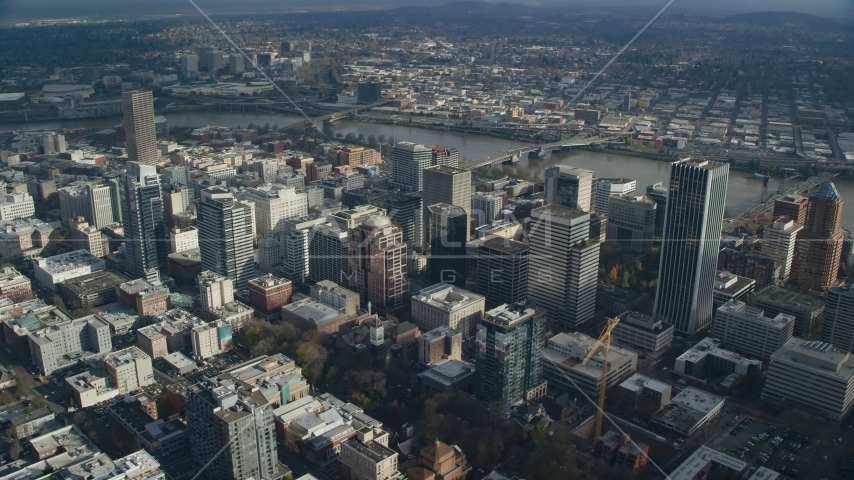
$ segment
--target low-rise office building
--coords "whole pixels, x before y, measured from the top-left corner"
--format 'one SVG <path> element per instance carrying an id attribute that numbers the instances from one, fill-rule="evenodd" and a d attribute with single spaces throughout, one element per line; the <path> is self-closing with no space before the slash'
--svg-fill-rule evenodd
<path id="1" fill-rule="evenodd" d="M 722 346 L 734 351 L 741 352 L 754 357 L 763 358 L 769 356 L 775 352 L 792 337 L 793 333 L 795 320 L 793 316 L 781 313 L 772 318 L 765 315 L 763 310 L 749 306 L 743 302 L 734 300 L 720 306 L 716 312 L 711 337 L 721 341 Z"/>
<path id="2" fill-rule="evenodd" d="M 103 360 L 104 368 L 110 377 L 113 385 L 117 388 L 120 394 L 126 394 L 155 383 L 151 358 L 139 348 L 133 346 L 122 350 L 108 354 Z"/>
<path id="3" fill-rule="evenodd" d="M 34 263 L 34 272 L 35 280 L 51 291 L 56 291 L 56 285 L 62 282 L 97 271 L 103 270 L 107 267 L 104 260 L 93 255 L 88 250 L 77 250 L 75 251 L 46 258 L 37 258 Z"/>
<path id="4" fill-rule="evenodd" d="M 124 335 L 144 326 L 144 321 L 143 317 L 133 310 L 127 309 L 119 303 L 110 303 L 96 307 L 96 313 L 105 321 L 110 325 L 112 335 Z"/>
<path id="5" fill-rule="evenodd" d="M 744 358 L 737 353 L 720 348 L 720 342 L 710 337 L 706 337 L 676 359 L 674 369 L 677 373 L 700 379 L 708 379 L 732 373 L 744 376 L 760 373 L 761 361 Z"/>
<path id="6" fill-rule="evenodd" d="M 15 436 L 13 437 L 22 440 L 28 438 L 39 432 L 42 427 L 55 419 L 55 415 L 47 406 L 28 413 L 25 413 L 10 420 L 10 427 L 9 432 Z"/>
<path id="7" fill-rule="evenodd" d="M 662 408 L 671 401 L 672 386 L 637 373 L 621 383 L 614 392 L 618 404 L 625 410 L 631 410 L 645 403 L 651 402 L 658 409 Z"/>
<path id="8" fill-rule="evenodd" d="M 656 356 L 670 347 L 674 333 L 674 326 L 651 316 L 632 311 L 626 311 L 620 315 L 620 321 L 612 331 L 612 341 L 634 350 Z"/>
<path id="9" fill-rule="evenodd" d="M 156 325 L 151 325 L 137 330 L 136 334 L 138 346 L 153 359 L 159 358 L 165 356 L 169 353 L 167 338 Z"/>
<path id="10" fill-rule="evenodd" d="M 643 298 L 640 293 L 630 290 L 618 288 L 608 284 L 599 283 L 597 286 L 596 305 L 596 309 L 603 314 L 611 317 L 619 315 L 627 311 L 635 310 L 638 306 Z"/>
<path id="11" fill-rule="evenodd" d="M 55 371 L 69 366 L 85 356 L 109 352 L 113 349 L 109 325 L 96 314 L 84 317 L 55 325 L 32 333 L 28 336 L 31 358 L 43 374 L 50 375 Z"/>
<path id="12" fill-rule="evenodd" d="M 332 334 L 336 333 L 341 326 L 352 323 L 350 318 L 346 314 L 343 309 L 338 309 L 323 303 L 310 299 L 306 299 L 301 301 L 286 305 L 281 308 L 281 317 L 283 322 L 291 323 L 301 329 L 323 333 Z"/>
<path id="13" fill-rule="evenodd" d="M 602 379 L 603 357 L 601 346 L 585 365 L 581 363 L 596 343 L 595 339 L 579 332 L 573 333 L 561 333 L 548 339 L 547 347 L 542 350 L 543 376 L 548 382 L 550 388 L 569 390 L 581 390 L 591 393 L 598 393 Z M 608 372 L 606 376 L 606 388 L 610 388 L 618 384 L 633 374 L 636 370 L 638 354 L 630 350 L 612 345 L 608 357 Z"/>
<path id="14" fill-rule="evenodd" d="M 423 289 L 417 294 L 412 297 L 412 314 L 413 322 L 423 331 L 429 331 L 442 326 L 450 327 L 468 337 L 473 333 L 485 310 L 485 297 L 450 284 L 440 283 Z"/>
<path id="15" fill-rule="evenodd" d="M 155 285 L 143 279 L 136 279 L 128 281 L 116 286 L 116 292 L 117 300 L 124 306 L 135 310 L 141 315 L 148 316 L 163 312 L 166 312 L 168 306 L 169 290 L 165 285 Z"/>
<path id="16" fill-rule="evenodd" d="M 356 436 L 341 444 L 341 452 L 339 457 L 340 469 L 340 477 L 344 480 L 396 480 L 402 475 L 398 470 L 398 453 L 384 445 L 374 441 L 374 430 L 367 428 L 358 431 Z"/>
<path id="17" fill-rule="evenodd" d="M 248 283 L 248 290 L 250 306 L 255 310 L 255 315 L 268 321 L 279 320 L 281 313 L 281 307 L 288 304 L 291 298 L 293 286 L 290 280 L 278 277 L 271 274 L 267 274 L 256 278 L 250 279 Z"/>
<path id="18" fill-rule="evenodd" d="M 732 300 L 739 300 L 746 301 L 748 296 L 754 291 L 756 285 L 756 281 L 750 278 L 744 277 L 724 271 L 717 271 L 715 277 L 713 299 L 713 306 L 715 310 L 722 305 Z"/>
<path id="19" fill-rule="evenodd" d="M 21 274 L 13 267 L 5 267 L 0 270 L 0 299 L 8 298 L 14 300 L 22 300 L 32 296 L 32 285 L 29 278 Z"/>
<path id="20" fill-rule="evenodd" d="M 685 436 L 690 435 L 719 414 L 725 402 L 725 398 L 691 387 L 687 387 L 667 404 L 653 415 L 653 422 L 663 426 Z"/>
<path id="21" fill-rule="evenodd" d="M 118 388 L 114 386 L 109 375 L 106 371 L 101 368 L 94 368 L 90 370 L 73 376 L 66 377 L 65 384 L 67 388 L 71 393 L 76 405 L 80 408 L 87 408 L 102 402 L 110 400 L 118 396 Z"/>
<path id="22" fill-rule="evenodd" d="M 696 480 L 702 478 L 740 478 L 741 474 L 750 467 L 748 463 L 706 446 L 702 445 L 675 470 L 669 476 L 671 480 Z M 773 477 L 768 480 L 774 480 Z"/>
<path id="23" fill-rule="evenodd" d="M 771 356 L 766 383 L 761 395 L 763 399 L 789 404 L 796 403 L 813 409 L 832 420 L 841 421 L 851 410 L 854 405 L 854 359 L 849 352 L 820 341 L 808 341 L 794 336 Z"/>
<path id="24" fill-rule="evenodd" d="M 825 302 L 823 298 L 809 293 L 796 291 L 783 287 L 770 286 L 754 295 L 753 305 L 765 311 L 766 316 L 775 316 L 781 312 L 795 317 L 794 335 L 798 337 L 807 337 L 818 328 L 825 311 Z"/>
<path id="25" fill-rule="evenodd" d="M 127 281 L 126 277 L 115 272 L 107 270 L 102 270 L 61 282 L 59 290 L 69 309 L 84 308 L 91 308 L 116 302 L 116 285 Z"/>
<path id="26" fill-rule="evenodd" d="M 122 401 L 114 403 L 106 409 L 111 420 L 115 422 L 114 432 L 125 442 L 126 447 L 136 450 L 144 449 L 160 462 L 170 463 L 183 459 L 189 455 L 189 442 L 187 434 L 187 427 L 180 419 L 176 418 L 171 420 L 151 418 L 142 407 L 138 398 L 129 395 Z"/>
<path id="27" fill-rule="evenodd" d="M 610 430 L 594 441 L 593 453 L 594 457 L 602 459 L 606 463 L 613 466 L 619 470 L 625 470 L 631 472 L 631 478 L 635 478 L 646 469 L 648 459 L 649 447 L 646 443 L 640 442 L 633 442 L 628 435 L 623 435 L 611 430 Z"/>
<path id="28" fill-rule="evenodd" d="M 360 304 L 360 298 L 358 293 L 343 287 L 329 280 L 322 280 L 315 283 L 310 290 L 312 298 L 334 308 L 343 309 L 345 314 L 351 317 L 357 314 Z"/>
<path id="29" fill-rule="evenodd" d="M 427 366 L 436 365 L 447 360 L 461 360 L 462 348 L 462 334 L 449 327 L 444 326 L 424 333 L 418 337 L 418 352 L 419 364 Z"/>
<path id="30" fill-rule="evenodd" d="M 447 360 L 422 372 L 417 375 L 418 383 L 425 391 L 444 394 L 451 394 L 459 392 L 472 392 L 475 381 L 475 367 L 460 360 Z"/>

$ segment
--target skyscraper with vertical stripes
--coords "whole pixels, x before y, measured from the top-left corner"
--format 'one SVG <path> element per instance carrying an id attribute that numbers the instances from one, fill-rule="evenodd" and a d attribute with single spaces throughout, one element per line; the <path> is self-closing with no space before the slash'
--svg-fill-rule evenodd
<path id="1" fill-rule="evenodd" d="M 156 144 L 156 131 L 154 117 L 153 95 L 151 91 L 136 90 L 123 92 L 122 99 L 123 122 L 125 131 L 125 142 L 129 161 L 155 164 L 159 157 Z"/>
<path id="2" fill-rule="evenodd" d="M 672 163 L 670 168 L 669 189 L 662 239 L 661 255 L 655 303 L 653 316 L 674 325 L 677 331 L 690 335 L 710 327 L 712 320 L 714 282 L 725 204 L 729 165 L 691 158 Z"/>

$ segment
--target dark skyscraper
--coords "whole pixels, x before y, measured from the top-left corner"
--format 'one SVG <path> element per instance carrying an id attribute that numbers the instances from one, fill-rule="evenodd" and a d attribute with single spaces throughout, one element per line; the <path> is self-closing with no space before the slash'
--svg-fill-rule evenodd
<path id="1" fill-rule="evenodd" d="M 825 290 L 835 282 L 837 278 L 843 243 L 843 236 L 840 230 L 843 205 L 843 200 L 832 182 L 826 183 L 809 198 L 807 209 L 805 226 L 798 234 L 795 249 L 790 281 L 804 289 L 810 290 Z"/>
<path id="2" fill-rule="evenodd" d="M 705 160 L 686 159 L 671 164 L 668 196 L 663 234 L 658 282 L 653 316 L 674 325 L 679 332 L 693 334 L 709 327 L 712 321 L 713 291 L 725 203 L 729 165 L 710 162 Z"/>
<path id="3" fill-rule="evenodd" d="M 381 88 L 381 84 L 377 82 L 370 82 L 366 83 L 362 83 L 358 84 L 357 97 L 358 102 L 363 103 L 371 103 L 379 101 L 382 97 Z"/>
<path id="4" fill-rule="evenodd" d="M 135 162 L 129 162 L 125 173 L 118 180 L 120 202 L 125 240 L 126 273 L 133 278 L 143 278 L 149 281 L 159 281 L 159 272 L 168 270 L 168 236 L 164 220 L 164 210 L 159 177 L 154 166 Z"/>
<path id="5" fill-rule="evenodd" d="M 422 196 L 421 192 L 405 193 L 397 192 L 381 205 L 388 212 L 388 216 L 395 225 L 399 226 L 403 235 L 403 241 L 409 246 L 411 251 L 415 246 L 420 246 L 422 242 L 423 232 L 424 231 L 422 209 Z"/>
<path id="6" fill-rule="evenodd" d="M 440 203 L 427 207 L 425 221 L 428 228 L 428 238 L 431 256 L 428 261 L 428 272 L 431 282 L 435 283 L 444 282 L 464 287 L 466 274 L 466 245 L 468 229 L 468 216 L 462 207 Z"/>
<path id="7" fill-rule="evenodd" d="M 528 245 L 505 238 L 497 237 L 485 241 L 478 247 L 476 264 L 477 276 L 476 293 L 486 296 L 486 308 L 492 308 L 505 304 L 527 301 L 528 297 L 529 253 Z"/>

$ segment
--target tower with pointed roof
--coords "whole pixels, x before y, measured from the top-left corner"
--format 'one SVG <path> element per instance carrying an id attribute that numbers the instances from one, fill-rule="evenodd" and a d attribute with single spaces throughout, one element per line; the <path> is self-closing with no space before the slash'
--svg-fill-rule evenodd
<path id="1" fill-rule="evenodd" d="M 843 236 L 840 230 L 843 205 L 843 200 L 832 182 L 828 182 L 823 185 L 809 198 L 805 226 L 798 234 L 790 279 L 790 282 L 806 290 L 825 290 L 836 282 L 843 243 Z"/>

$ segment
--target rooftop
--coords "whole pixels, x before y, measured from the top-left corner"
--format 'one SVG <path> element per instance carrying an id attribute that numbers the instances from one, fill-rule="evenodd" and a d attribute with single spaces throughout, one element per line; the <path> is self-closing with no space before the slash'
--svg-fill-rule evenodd
<path id="1" fill-rule="evenodd" d="M 440 165 L 432 166 L 424 169 L 430 171 L 453 175 L 457 174 L 468 173 L 469 171 L 467 170 L 450 166 Z"/>
<path id="2" fill-rule="evenodd" d="M 346 445 L 372 461 L 378 463 L 390 457 L 398 455 L 397 453 L 390 449 L 382 445 L 372 441 L 366 444 L 358 441 L 354 437 L 345 442 Z"/>
<path id="3" fill-rule="evenodd" d="M 559 205 L 545 205 L 531 210 L 531 218 L 544 218 L 551 222 L 560 223 L 567 223 L 570 225 L 574 225 L 589 221 L 590 217 L 590 213 L 577 210 L 567 207 Z"/>
<path id="4" fill-rule="evenodd" d="M 830 376 L 850 382 L 854 374 L 854 360 L 849 352 L 820 341 L 810 341 L 794 337 L 790 339 L 771 356 L 771 366 L 775 362 L 798 363 L 798 369 L 812 371 L 815 375 Z"/>
<path id="5" fill-rule="evenodd" d="M 94 272 L 67 280 L 61 283 L 65 288 L 79 295 L 84 295 L 101 291 L 108 289 L 114 289 L 117 284 L 127 281 L 126 277 L 110 270 L 103 270 Z"/>
<path id="6" fill-rule="evenodd" d="M 843 199 L 839 194 L 833 182 L 828 182 L 823 184 L 811 197 L 819 201 L 839 201 Z"/>
<path id="7" fill-rule="evenodd" d="M 512 254 L 520 254 L 528 251 L 528 245 L 524 243 L 501 237 L 497 237 L 486 240 L 481 243 L 479 248 L 486 248 L 499 251 L 503 253 Z"/>
<path id="8" fill-rule="evenodd" d="M 449 360 L 419 373 L 418 377 L 427 377 L 439 383 L 452 383 L 461 377 L 470 374 L 474 374 L 475 370 L 473 366 L 461 361 L 455 360 Z"/>
<path id="9" fill-rule="evenodd" d="M 660 333 L 670 328 L 674 328 L 672 324 L 662 322 L 661 320 L 648 315 L 633 311 L 627 311 L 620 315 L 620 323 L 618 324 L 618 328 L 622 325 L 623 327 L 636 329 L 651 333 Z"/>
<path id="10" fill-rule="evenodd" d="M 344 312 L 317 301 L 306 299 L 306 300 L 288 305 L 283 306 L 282 308 L 292 314 L 299 317 L 313 322 L 318 325 L 325 323 L 341 316 Z"/>
<path id="11" fill-rule="evenodd" d="M 114 367 L 128 363 L 136 359 L 143 359 L 150 358 L 148 355 L 136 346 L 132 346 L 125 349 L 106 355 L 103 360 L 105 364 Z"/>
<path id="12" fill-rule="evenodd" d="M 411 300 L 427 304 L 433 307 L 442 309 L 446 311 L 452 311 L 480 301 L 484 301 L 485 297 L 480 295 L 447 283 L 441 283 L 421 289 Z"/>
<path id="13" fill-rule="evenodd" d="M 736 295 L 751 285 L 757 282 L 753 279 L 722 271 L 716 271 L 714 287 L 715 292 L 722 292 L 731 295 Z"/>
<path id="14" fill-rule="evenodd" d="M 89 266 L 93 268 L 102 269 L 106 268 L 104 260 L 93 255 L 88 250 L 78 250 L 46 258 L 38 258 L 37 263 L 38 267 L 52 275 L 69 271 L 82 267 Z"/>
<path id="15" fill-rule="evenodd" d="M 701 472 L 711 463 L 715 463 L 729 470 L 737 472 L 741 472 L 747 467 L 747 463 L 708 447 L 702 445 L 676 469 L 670 475 L 670 480 L 692 480 L 701 476 Z"/>
<path id="16" fill-rule="evenodd" d="M 517 303 L 509 305 L 504 304 L 486 312 L 483 320 L 502 327 L 509 327 L 528 319 L 542 312 L 525 303 Z"/>
<path id="17" fill-rule="evenodd" d="M 180 371 L 187 367 L 196 367 L 196 363 L 190 360 L 187 356 L 180 352 L 173 352 L 163 357 L 164 360 L 172 366 Z"/>
<path id="18" fill-rule="evenodd" d="M 782 287 L 770 286 L 755 295 L 757 305 L 766 304 L 793 311 L 799 310 L 804 311 L 814 311 L 823 308 L 825 303 L 823 299 L 810 294 L 797 291 Z"/>
<path id="19" fill-rule="evenodd" d="M 757 364 L 761 362 L 754 360 L 749 360 L 734 352 L 719 348 L 720 342 L 710 337 L 706 337 L 691 348 L 678 357 L 676 361 L 696 362 L 708 355 L 713 355 L 720 358 L 724 358 L 730 361 L 737 363 L 749 364 L 752 363 Z"/>
<path id="20" fill-rule="evenodd" d="M 716 315 L 721 315 L 721 313 L 739 315 L 740 317 L 749 319 L 754 322 L 758 322 L 773 328 L 782 328 L 791 323 L 795 322 L 794 316 L 781 313 L 774 317 L 766 317 L 764 312 L 761 308 L 752 307 L 741 301 L 734 299 L 719 307 Z"/>
<path id="21" fill-rule="evenodd" d="M 693 387 L 687 387 L 680 393 L 671 400 L 671 404 L 681 405 L 701 413 L 705 415 L 716 408 L 720 404 L 724 402 L 724 398 Z"/>
<path id="22" fill-rule="evenodd" d="M 673 388 L 669 385 L 637 373 L 636 373 L 620 384 L 620 387 L 634 392 L 644 388 L 659 392 L 664 392 L 669 391 Z"/>

